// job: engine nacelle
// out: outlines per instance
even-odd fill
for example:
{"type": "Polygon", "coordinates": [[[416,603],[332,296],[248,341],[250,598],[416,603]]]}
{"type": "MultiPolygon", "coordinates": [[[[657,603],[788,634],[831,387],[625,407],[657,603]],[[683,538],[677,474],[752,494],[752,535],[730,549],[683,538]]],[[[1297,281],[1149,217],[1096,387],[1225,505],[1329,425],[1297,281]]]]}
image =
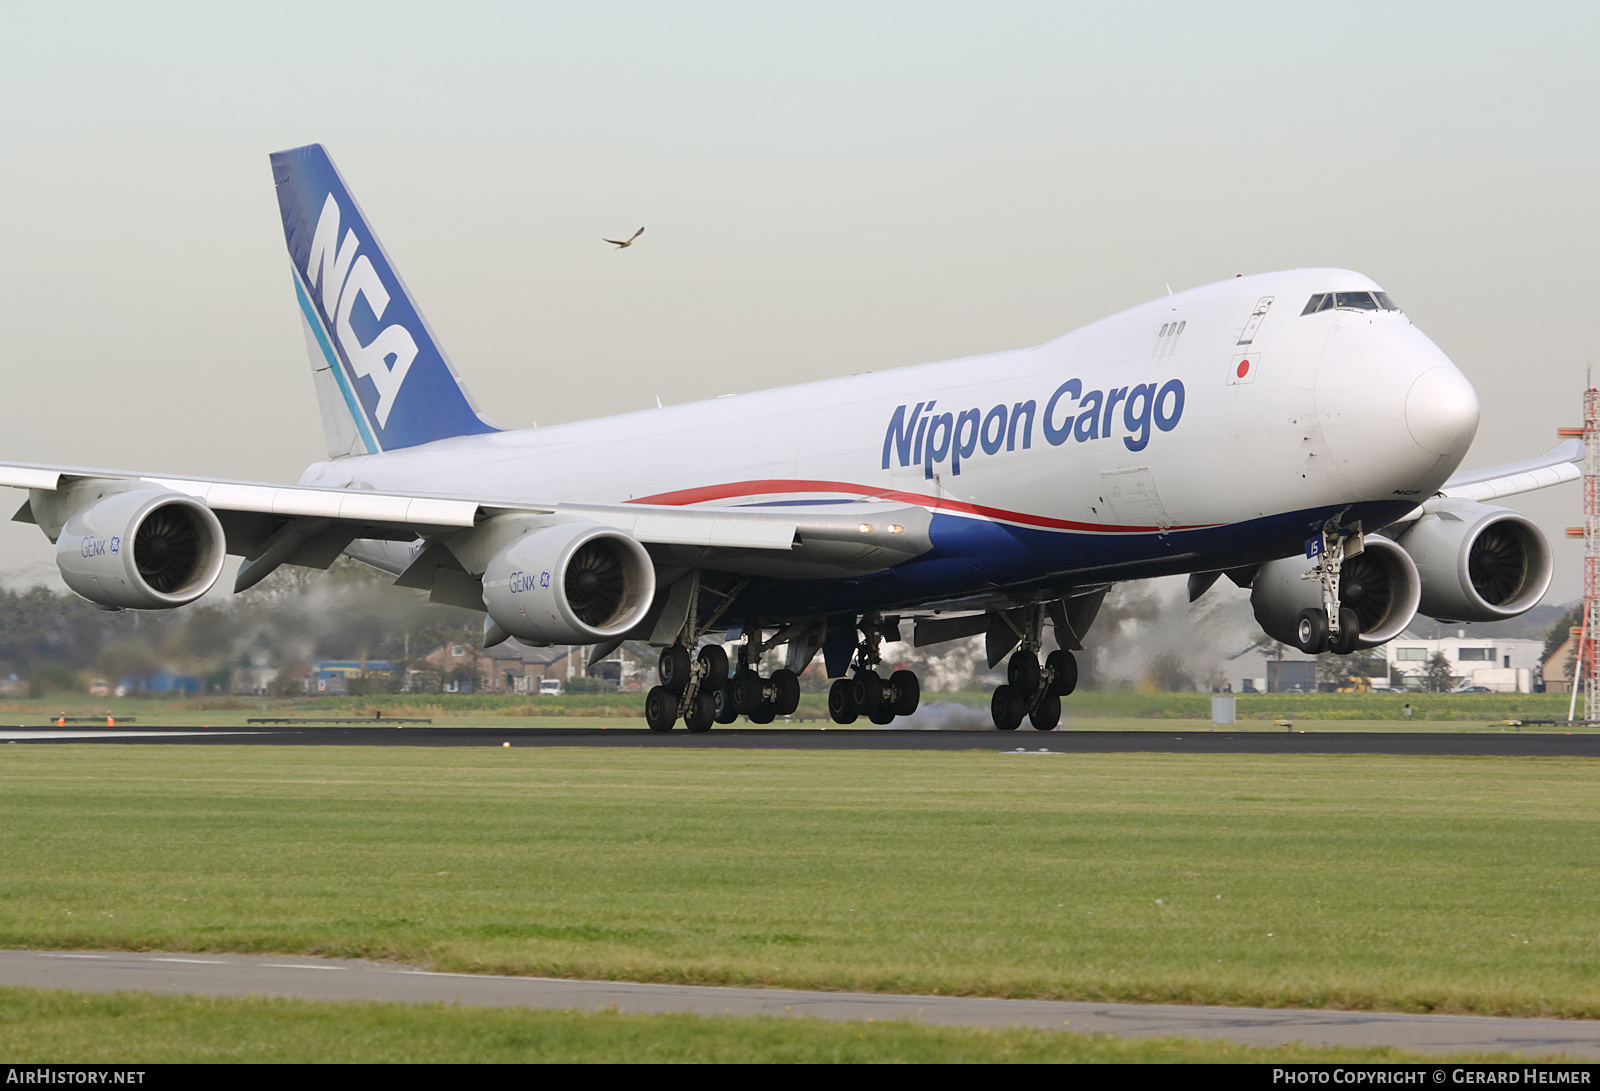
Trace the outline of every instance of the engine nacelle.
{"type": "Polygon", "coordinates": [[[532,530],[494,554],[483,575],[483,599],[490,618],[509,634],[524,640],[553,644],[587,644],[619,636],[636,626],[649,610],[655,593],[655,571],[649,555],[635,538],[619,530],[590,522],[556,524],[532,530]]]}
{"type": "Polygon", "coordinates": [[[1466,500],[1430,501],[1429,510],[1398,537],[1420,572],[1423,583],[1419,612],[1442,621],[1485,622],[1517,616],[1536,606],[1548,588],[1553,572],[1552,552],[1538,527],[1518,512],[1466,500]]]}
{"type": "MultiPolygon", "coordinates": [[[[1400,635],[1417,612],[1423,583],[1416,566],[1405,550],[1388,538],[1366,535],[1362,552],[1346,559],[1341,566],[1340,596],[1342,605],[1355,611],[1360,623],[1359,648],[1376,647],[1400,635]]],[[[1262,564],[1252,583],[1251,603],[1255,616],[1265,633],[1284,643],[1294,645],[1299,614],[1305,609],[1322,606],[1320,582],[1301,578],[1312,566],[1304,557],[1290,557],[1262,564]]]]}
{"type": "Polygon", "coordinates": [[[168,490],[142,489],[110,495],[74,513],[65,523],[56,543],[58,568],[68,587],[91,602],[111,608],[166,609],[184,605],[200,597],[214,585],[222,570],[225,553],[225,536],[218,518],[201,500],[168,490]]]}

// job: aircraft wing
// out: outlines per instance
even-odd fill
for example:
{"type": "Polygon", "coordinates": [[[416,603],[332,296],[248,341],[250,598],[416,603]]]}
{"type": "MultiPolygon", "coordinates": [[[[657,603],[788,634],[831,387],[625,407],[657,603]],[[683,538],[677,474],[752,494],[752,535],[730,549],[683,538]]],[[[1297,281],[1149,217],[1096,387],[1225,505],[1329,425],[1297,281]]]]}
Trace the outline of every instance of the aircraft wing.
{"type": "Polygon", "coordinates": [[[716,569],[737,574],[796,578],[877,572],[930,549],[927,510],[899,503],[870,501],[775,508],[524,502],[449,495],[422,495],[198,478],[86,468],[0,462],[0,485],[30,490],[30,498],[13,519],[37,523],[54,540],[70,512],[103,494],[146,487],[198,498],[218,516],[227,537],[227,552],[246,557],[234,590],[245,590],[283,563],[325,568],[344,551],[399,575],[435,540],[451,546],[494,518],[509,516],[548,517],[552,522],[591,521],[620,529],[647,545],[659,563],[716,569]],[[350,550],[365,540],[370,548],[350,550]]]}
{"type": "Polygon", "coordinates": [[[1579,479],[1582,475],[1581,465],[1587,456],[1583,440],[1567,439],[1542,456],[1520,462],[1459,473],[1447,480],[1441,490],[1442,496],[1483,502],[1544,488],[1579,479]]]}

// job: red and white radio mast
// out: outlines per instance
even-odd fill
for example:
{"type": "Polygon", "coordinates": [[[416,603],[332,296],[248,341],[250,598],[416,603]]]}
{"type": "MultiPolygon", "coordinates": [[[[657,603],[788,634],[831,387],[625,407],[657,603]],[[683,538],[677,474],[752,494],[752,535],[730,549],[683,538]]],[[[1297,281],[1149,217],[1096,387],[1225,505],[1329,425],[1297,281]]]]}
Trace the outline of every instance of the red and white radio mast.
{"type": "Polygon", "coordinates": [[[1585,719],[1590,722],[1600,721],[1600,392],[1590,383],[1584,394],[1584,422],[1582,428],[1561,428],[1558,433],[1564,437],[1583,438],[1586,448],[1584,475],[1584,526],[1567,528],[1568,537],[1585,539],[1585,574],[1583,622],[1572,632],[1579,640],[1572,681],[1572,697],[1569,703],[1569,722],[1575,718],[1578,688],[1582,685],[1586,704],[1585,719]]]}

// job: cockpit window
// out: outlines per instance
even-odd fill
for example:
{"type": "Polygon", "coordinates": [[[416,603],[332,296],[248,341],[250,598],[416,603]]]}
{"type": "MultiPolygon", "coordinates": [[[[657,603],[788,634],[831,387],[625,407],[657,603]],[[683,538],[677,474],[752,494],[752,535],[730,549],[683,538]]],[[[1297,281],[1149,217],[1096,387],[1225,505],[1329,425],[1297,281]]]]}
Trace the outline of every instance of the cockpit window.
{"type": "Polygon", "coordinates": [[[1364,310],[1376,310],[1378,307],[1370,292],[1342,292],[1336,294],[1336,307],[1364,310]]]}
{"type": "Polygon", "coordinates": [[[1385,292],[1357,292],[1320,293],[1311,297],[1302,313],[1302,316],[1329,309],[1337,308],[1344,309],[1400,311],[1385,292]]]}

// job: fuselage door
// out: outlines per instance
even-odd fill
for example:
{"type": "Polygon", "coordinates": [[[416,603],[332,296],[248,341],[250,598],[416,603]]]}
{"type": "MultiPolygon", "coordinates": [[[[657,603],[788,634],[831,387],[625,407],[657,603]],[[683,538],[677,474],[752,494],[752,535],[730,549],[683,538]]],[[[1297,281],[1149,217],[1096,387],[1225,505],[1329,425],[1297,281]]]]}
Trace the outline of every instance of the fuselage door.
{"type": "Polygon", "coordinates": [[[1238,345],[1247,345],[1251,344],[1275,297],[1263,297],[1258,301],[1237,342],[1238,345]]]}

